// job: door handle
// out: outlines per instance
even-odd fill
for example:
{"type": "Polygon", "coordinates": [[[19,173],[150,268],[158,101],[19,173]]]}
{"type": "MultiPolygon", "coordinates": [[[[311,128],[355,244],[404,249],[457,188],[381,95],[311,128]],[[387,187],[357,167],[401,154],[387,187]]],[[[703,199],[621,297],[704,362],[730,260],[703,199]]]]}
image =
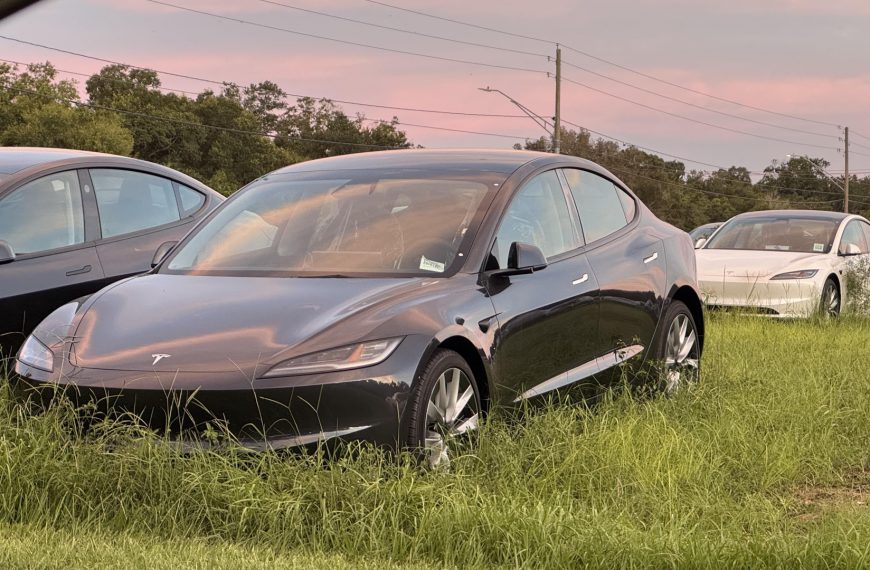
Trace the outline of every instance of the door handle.
{"type": "Polygon", "coordinates": [[[572,285],[578,285],[583,283],[587,281],[589,277],[588,273],[584,273],[583,276],[579,278],[572,281],[572,285]]]}
{"type": "Polygon", "coordinates": [[[86,265],[78,269],[72,270],[66,272],[66,276],[72,276],[84,274],[89,272],[93,269],[91,265],[86,265]]]}
{"type": "Polygon", "coordinates": [[[656,260],[658,258],[658,254],[659,253],[655,252],[654,253],[647,257],[642,260],[646,264],[656,260]]]}

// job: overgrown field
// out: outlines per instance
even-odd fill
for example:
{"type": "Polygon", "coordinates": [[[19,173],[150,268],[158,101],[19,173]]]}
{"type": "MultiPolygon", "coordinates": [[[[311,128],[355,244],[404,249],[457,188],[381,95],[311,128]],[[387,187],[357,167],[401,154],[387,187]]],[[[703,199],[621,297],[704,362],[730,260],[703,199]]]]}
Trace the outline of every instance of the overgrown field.
{"type": "Polygon", "coordinates": [[[0,567],[305,568],[578,567],[683,567],[700,568],[795,567],[870,568],[870,320],[786,323],[716,314],[710,319],[702,383],[671,398],[635,400],[623,395],[592,409],[566,405],[529,413],[522,423],[494,417],[465,456],[453,461],[451,472],[427,473],[374,452],[324,465],[301,458],[224,452],[183,456],[161,442],[133,436],[116,426],[86,438],[73,437],[63,419],[52,414],[30,418],[7,404],[0,415],[0,567]]]}

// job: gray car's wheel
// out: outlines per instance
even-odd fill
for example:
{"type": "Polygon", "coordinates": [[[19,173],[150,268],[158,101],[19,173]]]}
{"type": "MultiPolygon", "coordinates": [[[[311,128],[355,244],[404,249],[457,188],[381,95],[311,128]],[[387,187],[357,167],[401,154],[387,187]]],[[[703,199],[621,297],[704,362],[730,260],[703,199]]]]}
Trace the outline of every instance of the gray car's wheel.
{"type": "Polygon", "coordinates": [[[683,386],[697,381],[700,377],[700,342],[697,326],[691,312],[685,304],[680,301],[671,301],[661,323],[663,333],[659,336],[656,348],[656,357],[658,362],[660,376],[658,384],[661,391],[668,393],[672,393],[683,386]]]}
{"type": "Polygon", "coordinates": [[[839,288],[834,280],[829,277],[825,282],[822,292],[820,307],[820,311],[823,316],[835,317],[839,316],[841,309],[841,297],[839,288]]]}
{"type": "Polygon", "coordinates": [[[481,397],[474,375],[467,363],[460,355],[450,350],[438,349],[426,365],[409,401],[409,443],[422,452],[425,463],[430,467],[449,467],[451,454],[455,452],[456,444],[476,429],[481,416],[481,397]]]}

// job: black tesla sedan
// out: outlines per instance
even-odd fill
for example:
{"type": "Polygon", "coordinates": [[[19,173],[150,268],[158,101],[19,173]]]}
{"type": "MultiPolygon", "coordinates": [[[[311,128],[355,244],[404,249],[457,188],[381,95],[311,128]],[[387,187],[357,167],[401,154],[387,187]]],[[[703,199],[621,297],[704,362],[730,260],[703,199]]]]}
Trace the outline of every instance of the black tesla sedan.
{"type": "Polygon", "coordinates": [[[624,360],[663,362],[662,385],[670,389],[698,372],[704,322],[696,282],[694,250],[688,235],[657,219],[619,180],[596,164],[572,157],[517,151],[439,151],[417,150],[358,154],[306,162],[275,171],[251,183],[212,213],[148,274],[117,283],[88,298],[61,307],[41,323],[19,352],[16,367],[24,389],[45,384],[73,387],[78,398],[99,398],[163,426],[172,407],[192,400],[178,416],[196,422],[219,418],[248,445],[295,446],[332,438],[357,439],[426,449],[433,465],[447,460],[451,441],[472,429],[490,406],[538,397],[577,383],[606,381],[624,360]]]}
{"type": "Polygon", "coordinates": [[[78,297],[95,292],[110,282],[148,270],[156,249],[163,242],[181,238],[190,228],[223,200],[222,196],[193,179],[169,168],[125,157],[63,149],[0,147],[0,355],[12,355],[36,325],[54,309],[78,297]]]}

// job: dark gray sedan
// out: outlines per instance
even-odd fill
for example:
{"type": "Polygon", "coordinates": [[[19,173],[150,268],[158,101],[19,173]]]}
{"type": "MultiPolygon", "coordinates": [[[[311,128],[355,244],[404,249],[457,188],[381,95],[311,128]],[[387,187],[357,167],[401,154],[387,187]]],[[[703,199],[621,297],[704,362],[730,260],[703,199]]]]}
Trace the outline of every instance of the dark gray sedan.
{"type": "Polygon", "coordinates": [[[62,149],[0,147],[0,352],[0,357],[10,356],[37,324],[54,309],[76,298],[95,292],[110,282],[148,270],[155,251],[161,243],[182,238],[191,227],[224,199],[220,194],[180,172],[148,162],[112,155],[62,149]]]}

